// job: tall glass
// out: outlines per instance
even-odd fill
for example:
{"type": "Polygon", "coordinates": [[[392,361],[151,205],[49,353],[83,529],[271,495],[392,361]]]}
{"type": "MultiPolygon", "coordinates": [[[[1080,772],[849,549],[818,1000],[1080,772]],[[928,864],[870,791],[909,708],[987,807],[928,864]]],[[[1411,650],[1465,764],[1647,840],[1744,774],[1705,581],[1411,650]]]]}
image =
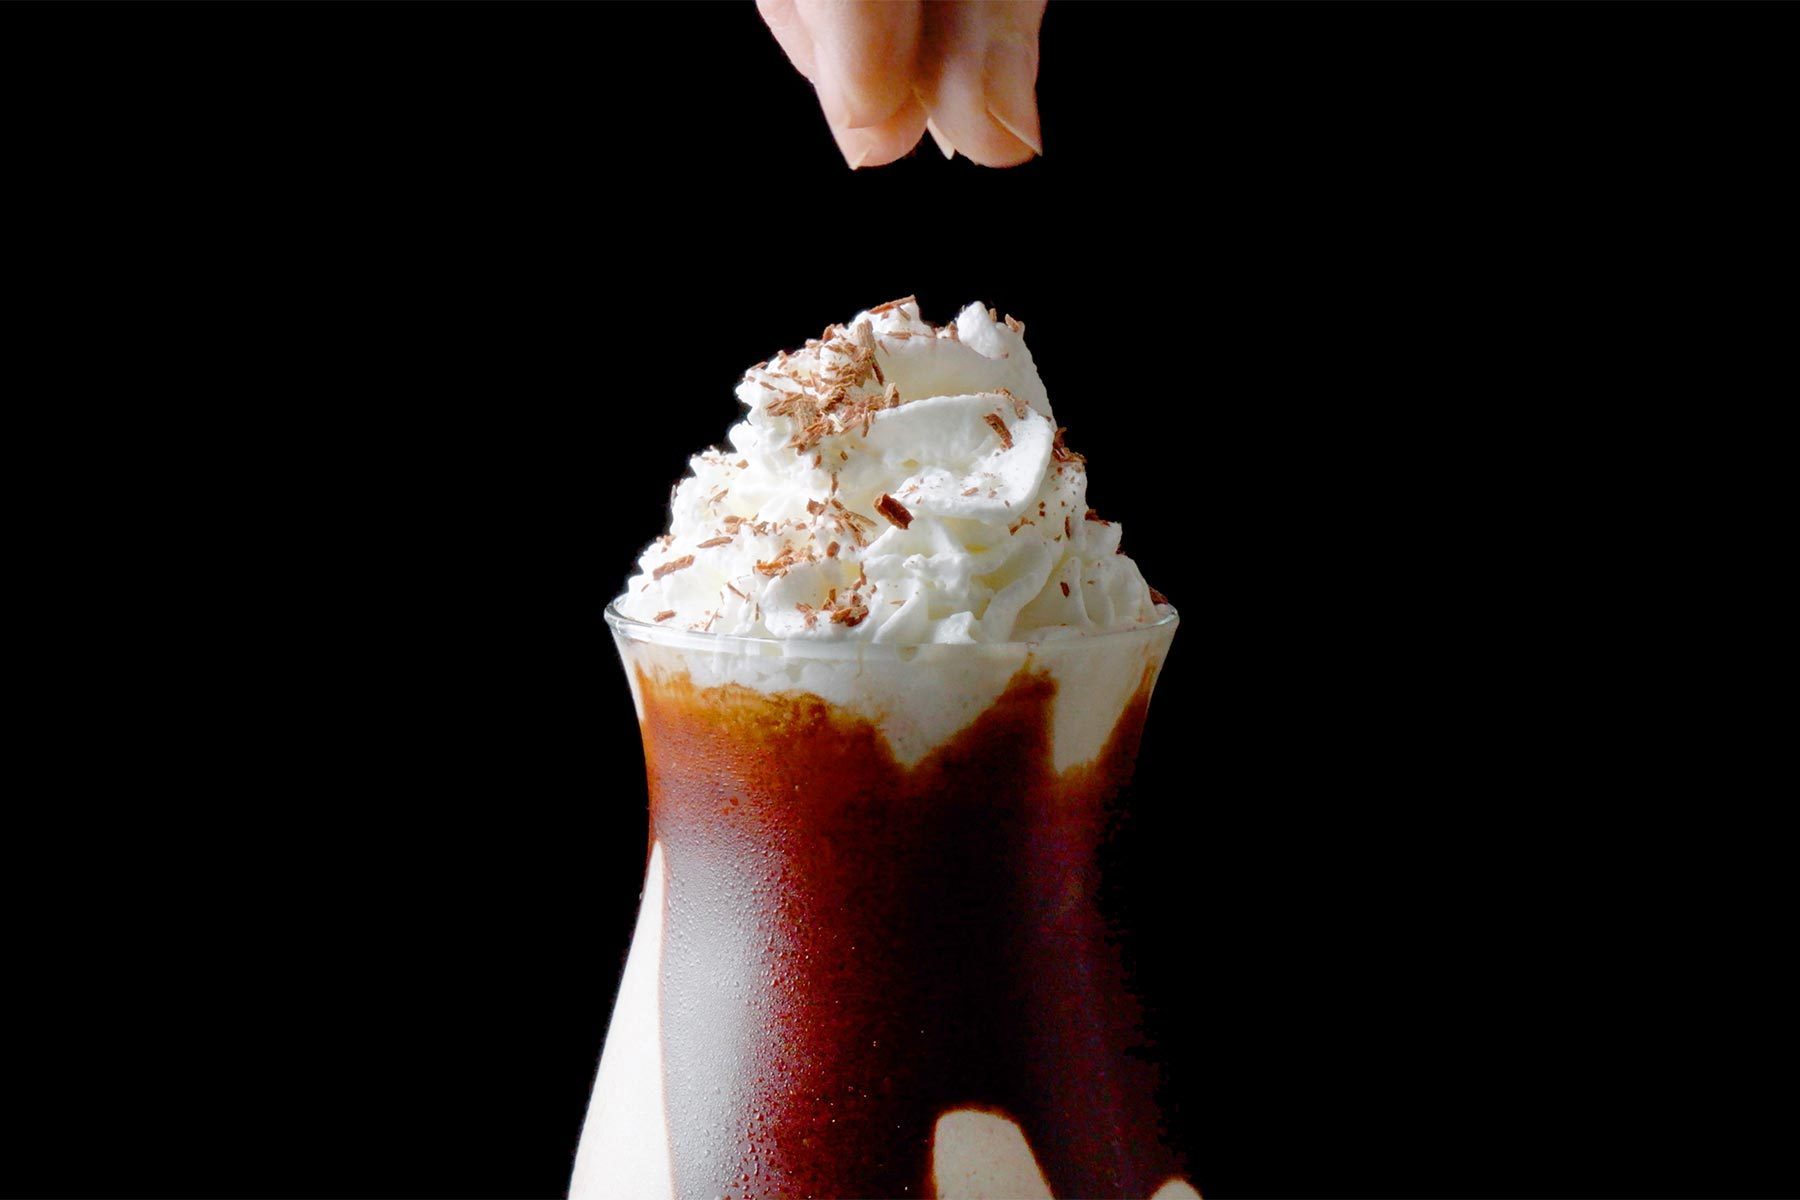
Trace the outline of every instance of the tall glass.
{"type": "Polygon", "coordinates": [[[650,843],[641,909],[570,1186],[574,1200],[620,1197],[1191,1196],[1180,1149],[1169,1144],[1156,1109],[1157,1069],[1103,897],[1101,851],[1135,758],[1152,689],[1175,630],[1176,614],[1121,632],[1030,643],[901,647],[724,637],[627,619],[614,608],[607,613],[630,683],[643,737],[650,798],[650,843]]]}

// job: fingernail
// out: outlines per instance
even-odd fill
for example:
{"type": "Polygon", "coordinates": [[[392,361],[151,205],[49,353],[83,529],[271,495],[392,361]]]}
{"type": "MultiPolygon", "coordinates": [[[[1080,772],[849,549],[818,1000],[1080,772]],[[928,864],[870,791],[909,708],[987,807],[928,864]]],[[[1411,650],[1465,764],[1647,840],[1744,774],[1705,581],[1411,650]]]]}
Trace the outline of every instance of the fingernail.
{"type": "Polygon", "coordinates": [[[831,125],[831,134],[851,171],[859,169],[867,160],[875,149],[875,139],[864,131],[844,129],[831,125]]]}
{"type": "Polygon", "coordinates": [[[858,128],[841,93],[829,79],[822,75],[816,86],[816,93],[823,112],[834,129],[850,129],[858,128]]]}
{"type": "Polygon", "coordinates": [[[815,91],[829,122],[836,128],[853,130],[874,127],[887,121],[898,108],[883,112],[868,102],[867,98],[840,84],[835,64],[826,59],[820,62],[815,91]]]}
{"type": "Polygon", "coordinates": [[[946,159],[953,159],[955,155],[955,148],[946,135],[939,129],[934,120],[928,117],[926,121],[926,129],[946,159]]]}
{"type": "Polygon", "coordinates": [[[998,38],[989,48],[985,59],[983,79],[987,111],[995,121],[1039,155],[1043,155],[1042,138],[1035,95],[1035,81],[1038,64],[1038,51],[1035,41],[1021,34],[1009,33],[998,38]]]}

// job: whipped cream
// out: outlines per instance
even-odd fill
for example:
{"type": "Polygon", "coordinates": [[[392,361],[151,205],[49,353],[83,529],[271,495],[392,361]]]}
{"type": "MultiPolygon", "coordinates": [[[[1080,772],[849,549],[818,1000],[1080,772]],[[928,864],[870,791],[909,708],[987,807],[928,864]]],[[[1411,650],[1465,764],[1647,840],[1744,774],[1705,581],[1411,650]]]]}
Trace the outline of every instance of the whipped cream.
{"type": "Polygon", "coordinates": [[[1087,508],[1085,462],[1066,447],[1018,322],[972,304],[941,329],[925,322],[911,298],[870,309],[796,350],[749,369],[736,391],[746,418],[728,432],[728,446],[701,453],[673,492],[669,531],[646,549],[618,607],[635,619],[717,634],[910,645],[1041,640],[1112,630],[1157,620],[1160,606],[1133,561],[1120,552],[1121,528],[1087,508]]]}

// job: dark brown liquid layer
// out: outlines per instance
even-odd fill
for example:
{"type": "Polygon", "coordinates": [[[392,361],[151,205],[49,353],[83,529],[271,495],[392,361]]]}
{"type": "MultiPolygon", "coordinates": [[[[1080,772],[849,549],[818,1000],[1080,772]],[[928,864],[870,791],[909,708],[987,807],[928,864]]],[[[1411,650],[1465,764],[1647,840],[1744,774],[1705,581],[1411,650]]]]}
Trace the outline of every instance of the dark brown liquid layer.
{"type": "Polygon", "coordinates": [[[678,1197],[930,1196],[933,1128],[944,1111],[969,1107],[998,1110],[1019,1123],[1057,1197],[1147,1196],[1184,1166],[1164,1140],[1154,1106],[1156,1078],[1114,934],[1097,905],[1099,857],[1115,798],[1131,773],[1149,699],[1149,673],[1097,761],[1059,776],[1052,768],[1050,724],[1054,682],[1023,673],[977,722],[911,770],[896,763],[875,727],[815,697],[655,683],[640,676],[653,836],[663,844],[668,892],[660,998],[671,1153],[678,1197]]]}

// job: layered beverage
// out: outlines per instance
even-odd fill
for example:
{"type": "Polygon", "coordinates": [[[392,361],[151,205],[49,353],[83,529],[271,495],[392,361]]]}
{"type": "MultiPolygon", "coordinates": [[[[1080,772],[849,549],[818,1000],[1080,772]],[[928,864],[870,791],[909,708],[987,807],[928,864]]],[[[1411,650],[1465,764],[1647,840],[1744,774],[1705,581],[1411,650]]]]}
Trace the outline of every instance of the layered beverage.
{"type": "Polygon", "coordinates": [[[573,1197],[1193,1196],[1157,1110],[1156,1060],[1103,898],[1103,852],[1177,618],[1120,550],[1120,528],[1087,508],[1085,463],[1065,445],[1018,325],[976,305],[937,328],[908,300],[880,306],[747,373],[738,393],[748,415],[675,489],[672,522],[607,615],[626,666],[643,736],[652,812],[644,899],[576,1163],[573,1197]]]}

